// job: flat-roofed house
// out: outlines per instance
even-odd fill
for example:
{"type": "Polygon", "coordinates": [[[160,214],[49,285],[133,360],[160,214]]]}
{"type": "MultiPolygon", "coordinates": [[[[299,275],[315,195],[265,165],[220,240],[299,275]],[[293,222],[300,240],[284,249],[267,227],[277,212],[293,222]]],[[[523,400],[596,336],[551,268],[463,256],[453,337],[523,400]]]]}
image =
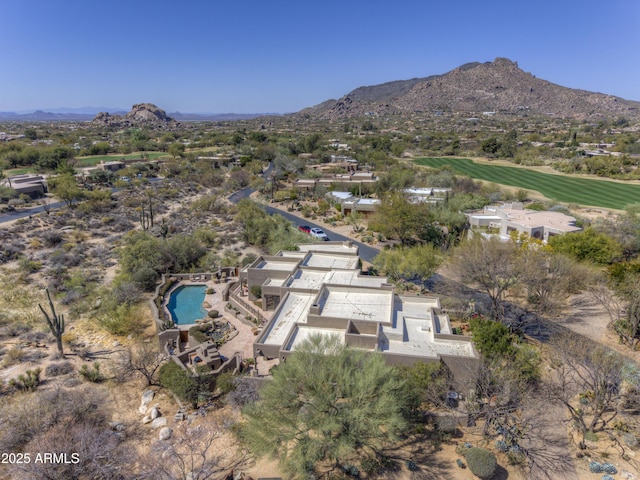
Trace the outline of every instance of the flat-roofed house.
{"type": "Polygon", "coordinates": [[[498,206],[485,206],[483,210],[466,212],[470,225],[472,229],[493,229],[498,231],[498,235],[505,240],[509,238],[511,233],[515,231],[528,234],[532,238],[537,239],[547,243],[552,236],[582,231],[581,227],[576,226],[576,218],[560,212],[550,211],[539,211],[524,208],[523,203],[515,202],[498,206]]]}
{"type": "Polygon", "coordinates": [[[274,311],[254,343],[254,356],[283,361],[311,334],[330,334],[339,336],[343,342],[351,347],[381,353],[389,364],[411,365],[417,362],[444,362],[458,380],[465,382],[477,364],[479,356],[470,337],[453,334],[448,315],[441,311],[439,299],[434,297],[396,294],[393,284],[388,283],[386,277],[363,275],[356,247],[350,242],[323,242],[319,244],[299,245],[300,251],[284,251],[272,256],[260,257],[240,272],[240,281],[247,286],[260,285],[263,308],[274,311]]]}
{"type": "Polygon", "coordinates": [[[48,191],[47,183],[43,176],[34,174],[21,174],[19,175],[15,175],[8,177],[8,185],[20,195],[26,195],[33,199],[38,199],[44,197],[48,191]]]}

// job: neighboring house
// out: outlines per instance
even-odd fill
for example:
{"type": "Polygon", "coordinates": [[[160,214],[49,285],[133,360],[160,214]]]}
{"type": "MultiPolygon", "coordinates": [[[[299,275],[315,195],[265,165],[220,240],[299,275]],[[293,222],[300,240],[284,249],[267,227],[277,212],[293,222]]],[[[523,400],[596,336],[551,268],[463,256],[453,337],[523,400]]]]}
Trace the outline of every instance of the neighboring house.
{"type": "Polygon", "coordinates": [[[350,242],[325,242],[321,244],[299,244],[300,251],[283,251],[273,256],[261,256],[240,272],[240,280],[250,292],[260,288],[263,309],[275,311],[254,342],[254,356],[283,361],[307,338],[314,333],[338,335],[345,344],[355,348],[380,352],[389,364],[411,365],[417,362],[444,362],[451,369],[458,382],[465,383],[480,359],[469,336],[454,335],[447,315],[441,312],[438,298],[433,297],[397,294],[385,277],[362,275],[357,247],[350,242]]]}
{"type": "Polygon", "coordinates": [[[341,206],[341,213],[344,215],[348,215],[354,212],[361,213],[363,216],[368,217],[376,211],[380,201],[379,199],[361,198],[356,197],[349,192],[341,191],[334,191],[326,193],[326,196],[331,200],[341,206]]]}
{"type": "Polygon", "coordinates": [[[493,229],[503,239],[508,239],[513,231],[528,234],[531,238],[538,239],[546,244],[551,236],[581,231],[581,227],[576,226],[576,218],[559,212],[549,211],[540,211],[525,209],[522,203],[516,202],[499,206],[487,206],[482,210],[468,212],[464,213],[468,217],[471,229],[493,229]]]}
{"type": "Polygon", "coordinates": [[[26,195],[33,199],[38,199],[44,197],[48,191],[47,183],[43,176],[34,174],[22,174],[8,177],[7,182],[8,186],[15,190],[20,195],[26,195]]]}
{"type": "Polygon", "coordinates": [[[382,201],[378,199],[366,198],[352,198],[351,200],[347,200],[341,203],[341,213],[346,216],[351,214],[353,212],[360,213],[366,218],[370,217],[377,209],[381,202],[382,201]]]}
{"type": "Polygon", "coordinates": [[[105,171],[115,172],[126,167],[125,163],[121,161],[110,161],[108,162],[101,162],[97,165],[97,169],[98,168],[105,171]]]}
{"type": "Polygon", "coordinates": [[[403,190],[408,196],[409,200],[413,203],[437,203],[446,199],[451,192],[451,188],[439,188],[429,187],[417,188],[414,187],[403,190]]]}
{"type": "Polygon", "coordinates": [[[379,179],[371,172],[352,172],[350,173],[326,175],[319,179],[299,179],[294,182],[294,186],[301,189],[310,190],[315,189],[316,185],[321,185],[328,188],[334,186],[338,186],[342,188],[347,188],[368,185],[374,185],[379,179]]]}

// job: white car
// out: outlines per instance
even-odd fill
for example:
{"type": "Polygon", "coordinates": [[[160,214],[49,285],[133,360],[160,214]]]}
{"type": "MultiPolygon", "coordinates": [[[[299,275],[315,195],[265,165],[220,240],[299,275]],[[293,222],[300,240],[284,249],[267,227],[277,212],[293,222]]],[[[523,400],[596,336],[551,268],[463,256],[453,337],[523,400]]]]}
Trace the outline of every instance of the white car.
{"type": "Polygon", "coordinates": [[[313,227],[315,228],[311,228],[309,234],[314,238],[318,240],[329,241],[328,237],[322,229],[313,227]]]}

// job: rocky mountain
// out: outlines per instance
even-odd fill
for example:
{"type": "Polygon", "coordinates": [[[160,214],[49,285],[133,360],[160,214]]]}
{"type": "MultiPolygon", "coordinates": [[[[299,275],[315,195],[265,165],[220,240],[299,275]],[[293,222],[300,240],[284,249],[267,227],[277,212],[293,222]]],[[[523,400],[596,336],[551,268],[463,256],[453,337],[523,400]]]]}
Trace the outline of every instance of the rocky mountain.
{"type": "Polygon", "coordinates": [[[610,95],[568,88],[540,79],[520,69],[516,62],[503,58],[496,58],[493,62],[465,64],[445,74],[358,88],[337,100],[328,100],[316,106],[304,109],[300,113],[323,119],[333,119],[355,117],[366,115],[383,115],[406,114],[421,112],[463,112],[474,113],[491,112],[512,114],[549,115],[558,117],[582,119],[627,117],[640,119],[640,102],[631,101],[610,95]]]}
{"type": "Polygon", "coordinates": [[[167,115],[165,111],[150,103],[133,104],[132,110],[124,115],[112,115],[107,112],[99,112],[92,121],[92,125],[101,126],[122,128],[143,126],[158,129],[171,129],[179,126],[179,123],[167,115]]]}

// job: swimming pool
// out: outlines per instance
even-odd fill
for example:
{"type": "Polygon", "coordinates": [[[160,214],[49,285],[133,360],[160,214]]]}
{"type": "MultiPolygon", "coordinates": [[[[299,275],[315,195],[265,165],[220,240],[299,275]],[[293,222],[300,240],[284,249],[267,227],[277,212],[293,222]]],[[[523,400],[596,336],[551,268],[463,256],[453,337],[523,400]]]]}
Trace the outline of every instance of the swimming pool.
{"type": "Polygon", "coordinates": [[[196,320],[207,318],[207,311],[203,308],[203,304],[207,287],[206,285],[182,285],[177,288],[170,294],[170,298],[167,307],[171,315],[174,322],[178,325],[194,324],[196,320]]]}

